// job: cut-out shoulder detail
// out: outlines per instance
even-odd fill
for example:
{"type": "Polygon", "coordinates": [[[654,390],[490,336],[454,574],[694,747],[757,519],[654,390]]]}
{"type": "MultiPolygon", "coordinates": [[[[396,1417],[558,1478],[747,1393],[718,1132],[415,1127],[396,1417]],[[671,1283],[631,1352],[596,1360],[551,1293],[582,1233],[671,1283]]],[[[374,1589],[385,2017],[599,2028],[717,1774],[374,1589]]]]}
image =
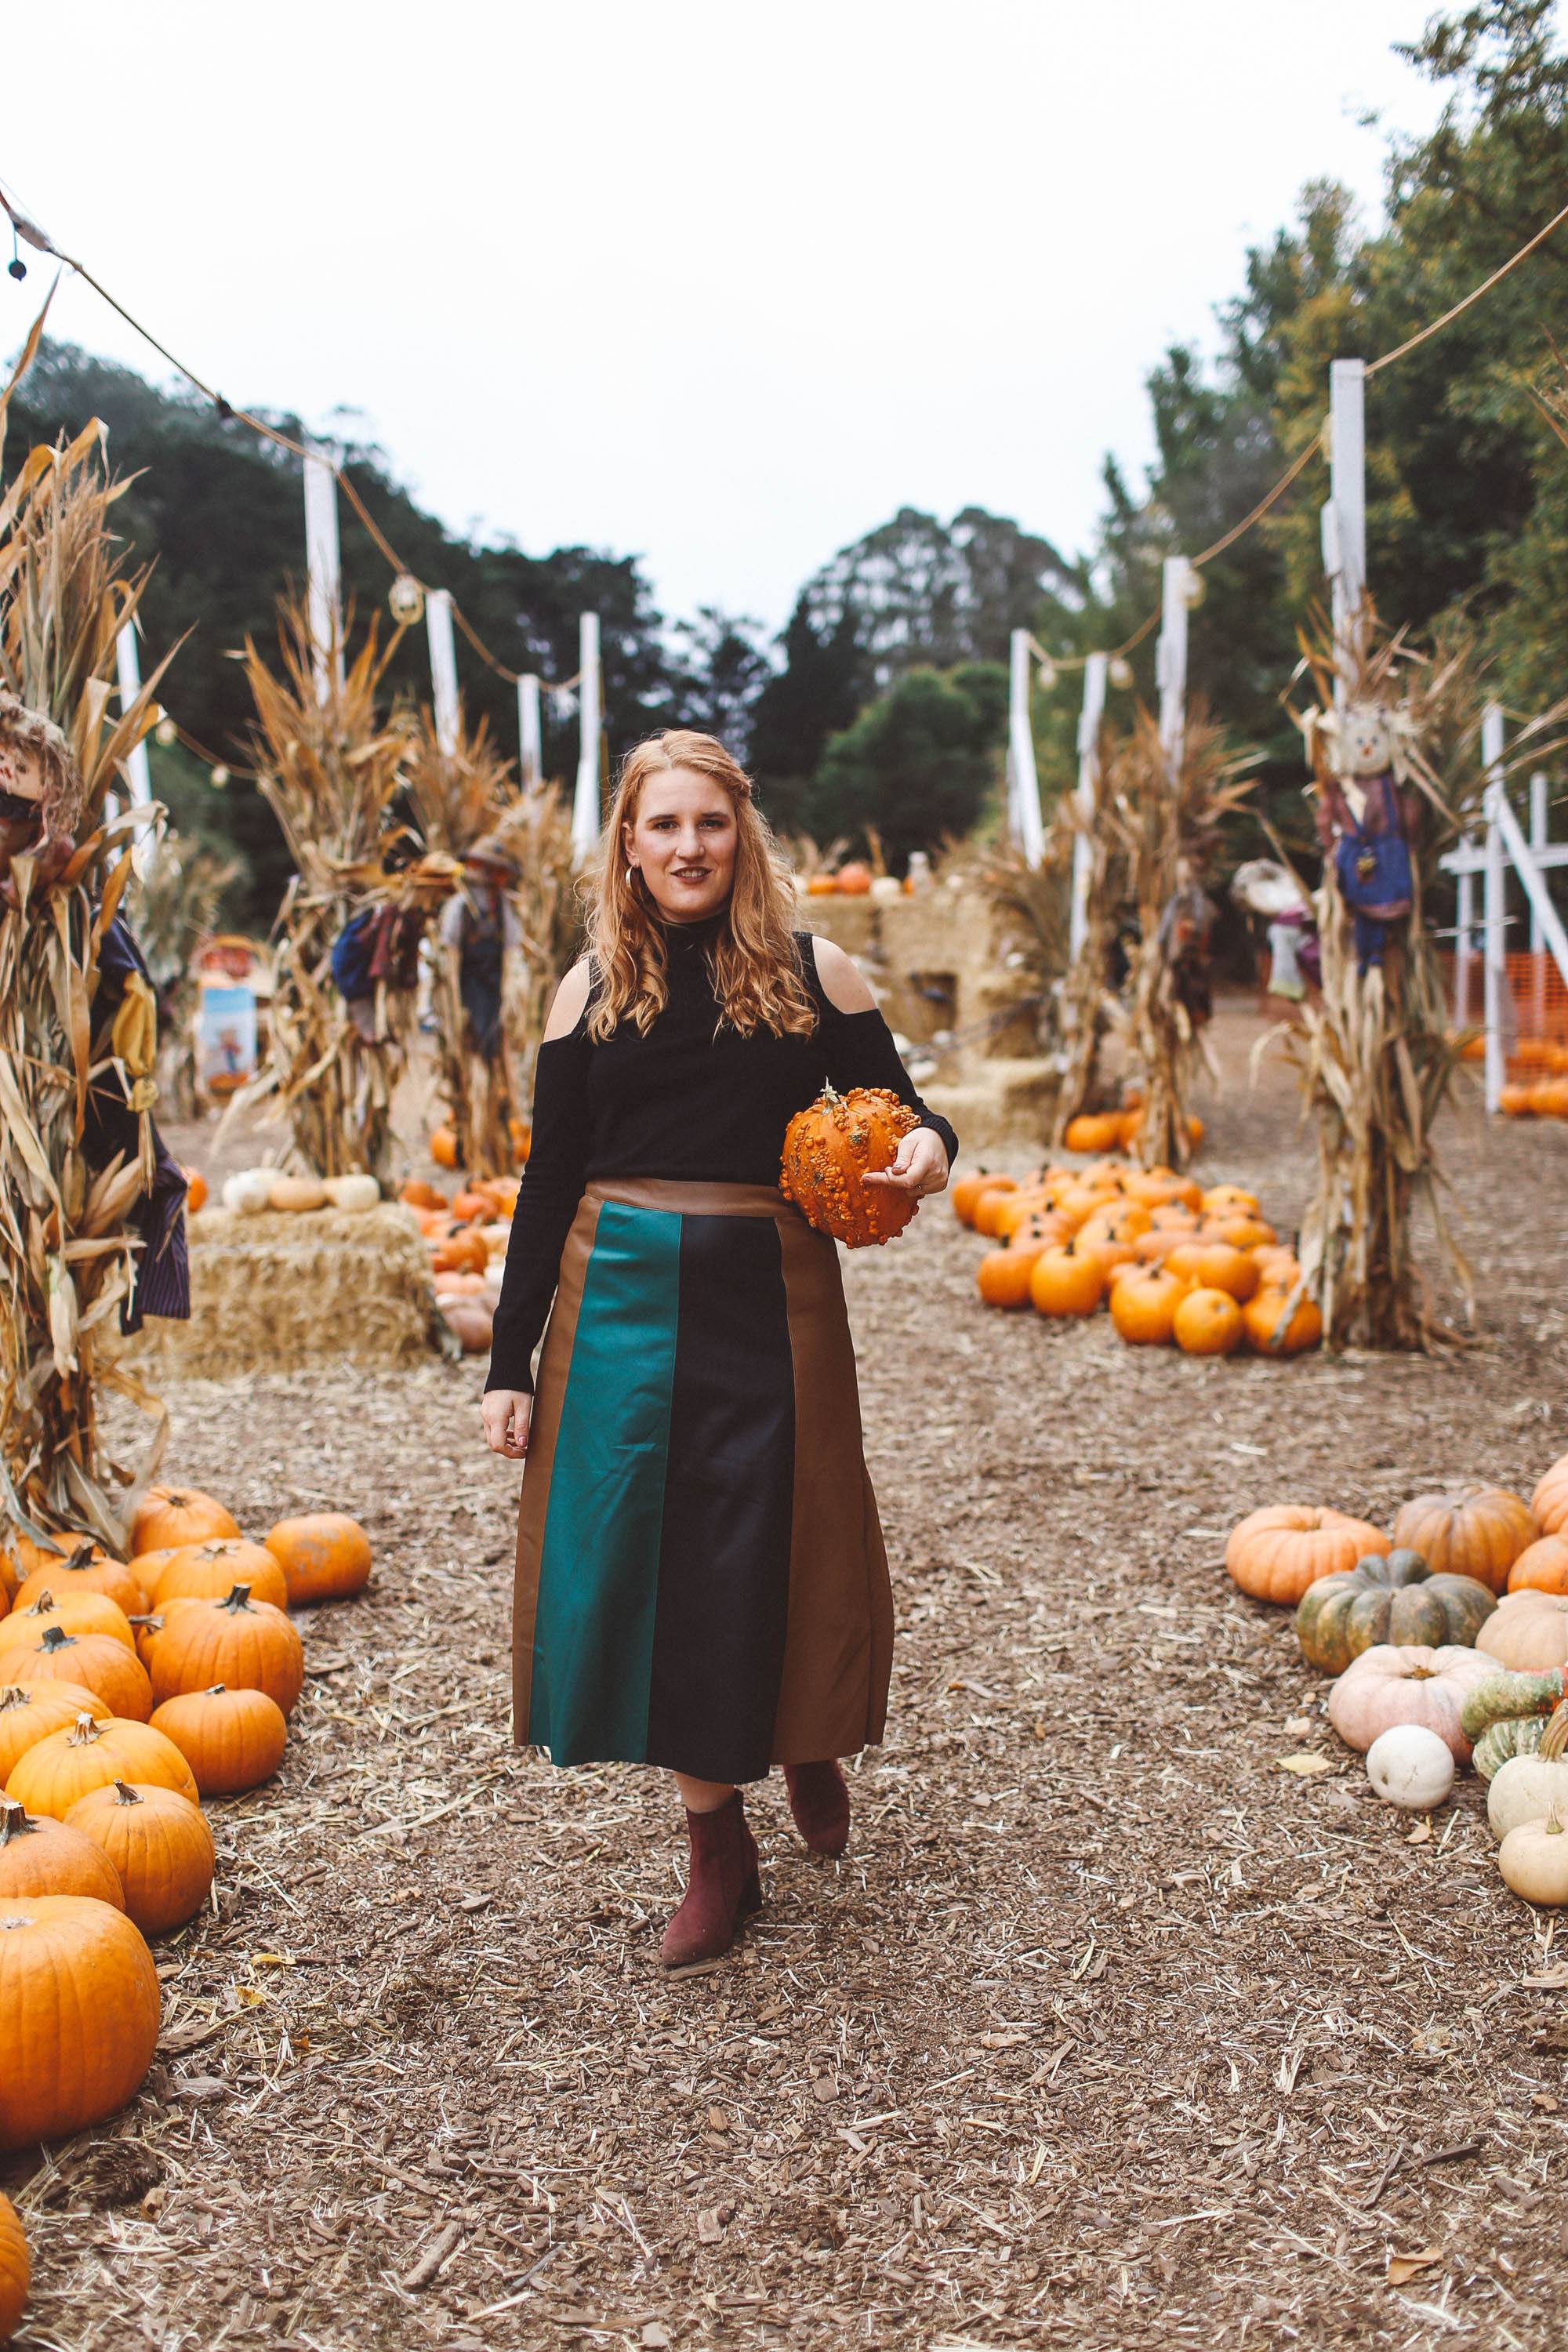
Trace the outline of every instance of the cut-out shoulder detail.
{"type": "Polygon", "coordinates": [[[547,1019],[543,1042],[550,1042],[569,1035],[580,1021],[587,1003],[591,982],[591,961],[585,957],[570,968],[559,985],[547,1019]]]}
{"type": "Polygon", "coordinates": [[[816,935],[810,935],[812,950],[819,981],[829,1002],[839,1012],[849,1013],[876,1010],[876,1001],[866,981],[850,956],[833,941],[816,935]]]}

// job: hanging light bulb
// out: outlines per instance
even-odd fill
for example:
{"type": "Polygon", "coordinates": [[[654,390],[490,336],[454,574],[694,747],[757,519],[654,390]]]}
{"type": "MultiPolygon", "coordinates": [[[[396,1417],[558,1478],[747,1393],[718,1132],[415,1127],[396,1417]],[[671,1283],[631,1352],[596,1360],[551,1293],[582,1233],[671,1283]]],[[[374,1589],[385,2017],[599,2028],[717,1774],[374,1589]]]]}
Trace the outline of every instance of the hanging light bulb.
{"type": "Polygon", "coordinates": [[[160,747],[166,750],[173,747],[177,740],[177,730],[174,720],[166,713],[161,713],[154,730],[154,740],[160,747]]]}
{"type": "Polygon", "coordinates": [[[571,716],[577,709],[577,699],[574,692],[569,688],[552,691],[551,699],[552,714],[558,719],[563,720],[571,716]]]}
{"type": "Polygon", "coordinates": [[[213,788],[220,790],[226,788],[230,781],[230,771],[227,765],[220,762],[215,765],[210,772],[209,782],[213,788]]]}
{"type": "Polygon", "coordinates": [[[417,623],[423,614],[425,600],[422,586],[410,573],[401,572],[395,578],[388,592],[388,605],[395,621],[401,626],[411,626],[417,623]]]}
{"type": "Polygon", "coordinates": [[[1119,689],[1128,689],[1133,685],[1133,672],[1131,664],[1125,656],[1118,655],[1111,659],[1108,667],[1108,677],[1110,684],[1119,689]]]}
{"type": "Polygon", "coordinates": [[[1183,589],[1184,600],[1189,611],[1197,609],[1203,603],[1206,594],[1206,583],[1203,574],[1189,563],[1186,570],[1183,589]]]}
{"type": "Polygon", "coordinates": [[[1041,692],[1049,693],[1057,686],[1058,674],[1054,664],[1048,658],[1040,661],[1037,671],[1037,684],[1041,692]]]}

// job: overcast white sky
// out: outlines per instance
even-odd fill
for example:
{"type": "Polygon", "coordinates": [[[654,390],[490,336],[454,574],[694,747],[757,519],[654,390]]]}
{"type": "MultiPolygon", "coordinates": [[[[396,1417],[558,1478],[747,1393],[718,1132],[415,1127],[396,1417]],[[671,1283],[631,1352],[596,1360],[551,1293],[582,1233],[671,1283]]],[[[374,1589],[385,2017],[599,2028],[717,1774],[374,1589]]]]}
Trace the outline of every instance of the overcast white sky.
{"type": "MultiPolygon", "coordinates": [[[[1104,449],[1136,466],[1148,447],[1142,376],[1169,338],[1208,335],[1213,305],[1238,287],[1245,247],[1286,220],[1307,177],[1340,176],[1377,213],[1384,139],[1357,120],[1370,107],[1405,128],[1431,119],[1433,94],[1389,53],[1432,13],[1420,0],[279,0],[263,11],[179,0],[74,0],[64,113],[37,88],[0,121],[0,177],[170,347],[237,401],[294,408],[321,426],[339,404],[358,412],[400,476],[450,524],[510,535],[532,552],[574,541],[640,554],[668,613],[711,602],[779,624],[808,572],[905,502],[947,513],[975,501],[1079,549],[1093,530],[1104,449]]],[[[60,334],[162,377],[165,371],[87,287],[64,286],[51,321],[60,334]]],[[[45,278],[37,259],[25,288],[0,277],[0,342],[14,350],[45,278]]]]}

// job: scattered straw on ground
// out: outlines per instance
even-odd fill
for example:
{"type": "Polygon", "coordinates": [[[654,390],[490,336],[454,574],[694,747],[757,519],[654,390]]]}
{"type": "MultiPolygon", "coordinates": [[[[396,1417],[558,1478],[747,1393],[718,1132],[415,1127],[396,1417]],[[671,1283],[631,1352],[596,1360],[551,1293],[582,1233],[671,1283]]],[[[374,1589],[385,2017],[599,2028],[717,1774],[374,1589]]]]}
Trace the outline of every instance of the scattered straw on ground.
{"type": "MultiPolygon", "coordinates": [[[[366,1519],[379,1552],[373,1593],[306,1626],[310,1680],[280,1782],[214,1814],[220,1852],[218,1915],[163,1947],[166,2033],[147,2092],[118,2124],[0,2168],[30,2223],[38,2273],[29,2345],[69,2352],[388,2345],[451,2352],[589,2346],[1094,2347],[1557,2347],[1568,2268],[1561,2181],[1568,2120],[1568,1976],[1549,1929],[1502,1889],[1473,1779],[1426,1831],[1377,1806],[1329,1731],[1286,1617],[1237,1596],[1218,1566],[1225,1528],[1268,1496],[1323,1496],[1381,1518],[1410,1490],[1456,1473],[1524,1484],[1566,1443],[1568,1135],[1472,1122],[1447,1134],[1491,1329],[1484,1348],[1447,1360],[1209,1365],[1120,1346],[1104,1319],[1067,1328],[985,1313],[973,1298],[973,1244],[939,1208],[894,1247],[850,1262],[872,1459],[895,1559],[901,1629],[889,1743],[855,1774],[855,1844],[841,1866],[813,1864],[794,1843],[777,1781],[755,1799],[768,1906],[730,1960],[671,1981],[657,1968],[657,1931],[678,1890],[674,1807],[653,1776],[624,1769],[558,1774],[508,1745],[504,1678],[515,1475],[477,1453],[477,1370],[315,1373],[172,1391],[177,1472],[226,1494],[248,1528],[300,1506],[339,1504],[366,1519]],[[1303,1749],[1330,1759],[1315,1779],[1279,1769],[1303,1749]]],[[[1299,1206],[1304,1161],[1282,1085],[1211,1113],[1211,1163],[1299,1206]]]]}

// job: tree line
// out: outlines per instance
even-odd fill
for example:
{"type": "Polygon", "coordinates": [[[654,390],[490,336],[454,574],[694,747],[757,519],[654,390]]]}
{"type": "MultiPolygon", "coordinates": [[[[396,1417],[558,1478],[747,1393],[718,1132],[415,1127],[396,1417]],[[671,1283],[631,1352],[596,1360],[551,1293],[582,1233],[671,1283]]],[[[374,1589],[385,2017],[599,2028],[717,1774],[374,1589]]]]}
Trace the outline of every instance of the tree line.
{"type": "MultiPolygon", "coordinates": [[[[1431,23],[1401,54],[1446,94],[1432,132],[1388,145],[1385,221],[1368,234],[1342,187],[1310,184],[1293,222],[1246,255],[1240,291],[1220,310],[1215,355],[1173,345],[1147,377],[1156,456],[1140,485],[1107,458],[1103,520],[1089,550],[1071,557],[1013,520],[971,507],[947,520],[908,508],[835,556],[805,583],[779,636],[713,606],[668,624],[637,558],[578,546],[541,555],[452,533],[417,505],[374,446],[350,446],[346,466],[367,509],[424,583],[451,590],[487,642],[509,666],[561,679],[575,671],[579,613],[600,613],[611,757],[656,727],[693,724],[722,734],[749,762],[778,828],[861,842],[873,828],[893,864],[998,815],[1009,631],[1025,625],[1061,659],[1120,642],[1158,602],[1163,557],[1204,549],[1246,515],[1322,424],[1330,360],[1392,351],[1496,269],[1562,205],[1568,69],[1550,0],[1484,0],[1431,23]]],[[[1568,227],[1462,317],[1368,385],[1369,585],[1384,616],[1419,634],[1461,617],[1479,634],[1504,703],[1528,713],[1563,694],[1568,588],[1568,467],[1531,389],[1552,372],[1568,310],[1568,227]]],[[[142,612],[152,646],[192,633],[171,675],[167,698],[187,731],[240,773],[220,802],[202,766],[176,751],[157,754],[156,785],[185,829],[220,837],[244,863],[236,919],[266,923],[287,875],[272,816],[244,776],[251,711],[235,647],[273,643],[275,600],[303,566],[300,462],[195,397],[153,387],[132,370],[47,343],[13,410],[15,438],[47,439],[102,417],[115,469],[135,477],[117,512],[133,561],[156,561],[142,612]]],[[[1313,464],[1269,516],[1205,569],[1206,600],[1191,630],[1190,687],[1238,737],[1263,751],[1258,805],[1305,854],[1310,849],[1298,740],[1279,702],[1322,578],[1318,530],[1324,471],[1313,464]]],[[[1036,696],[1037,754],[1047,797],[1069,787],[1076,768],[1077,678],[1036,696]]],[[[384,608],[388,570],[363,530],[345,517],[342,585],[360,624],[384,608]]],[[[475,659],[463,659],[464,698],[504,747],[515,741],[514,689],[475,659]]],[[[546,772],[569,779],[576,760],[575,719],[546,701],[546,772]]],[[[417,630],[397,650],[394,689],[427,698],[426,646],[417,630]]],[[[1133,655],[1136,694],[1153,698],[1152,642],[1133,655]]],[[[1233,846],[1238,858],[1264,846],[1254,819],[1238,819],[1233,846]]]]}

